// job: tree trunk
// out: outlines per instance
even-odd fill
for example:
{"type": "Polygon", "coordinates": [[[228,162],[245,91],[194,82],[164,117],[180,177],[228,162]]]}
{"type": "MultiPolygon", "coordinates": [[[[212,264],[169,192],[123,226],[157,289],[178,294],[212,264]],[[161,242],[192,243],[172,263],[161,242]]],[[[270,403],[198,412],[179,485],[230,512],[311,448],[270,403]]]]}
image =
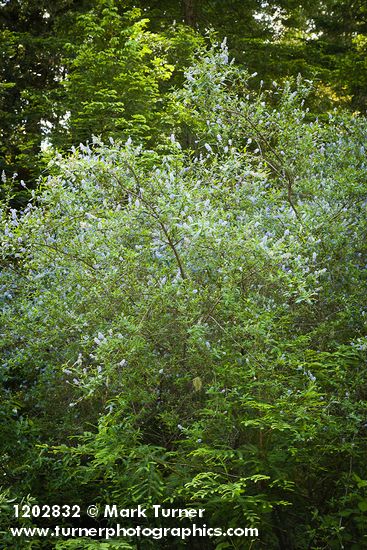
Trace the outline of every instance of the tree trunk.
{"type": "Polygon", "coordinates": [[[192,27],[195,27],[196,23],[196,0],[182,0],[182,5],[183,17],[185,24],[186,24],[192,27]]]}

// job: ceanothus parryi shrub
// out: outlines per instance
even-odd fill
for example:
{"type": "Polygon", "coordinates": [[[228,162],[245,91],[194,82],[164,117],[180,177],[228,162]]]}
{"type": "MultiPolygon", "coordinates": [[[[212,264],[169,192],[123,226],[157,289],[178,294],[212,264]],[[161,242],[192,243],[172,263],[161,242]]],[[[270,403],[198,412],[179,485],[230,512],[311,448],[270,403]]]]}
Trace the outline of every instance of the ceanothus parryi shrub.
{"type": "MultiPolygon", "coordinates": [[[[365,364],[366,200],[366,119],[334,111],[324,123],[312,119],[307,110],[307,90],[302,82],[253,93],[246,86],[251,76],[229,63],[225,44],[201,54],[187,73],[184,88],[173,95],[166,144],[155,151],[144,150],[132,142],[103,144],[96,138],[64,157],[55,154],[50,173],[23,212],[3,207],[2,299],[3,414],[21,440],[24,458],[14,458],[16,446],[9,434],[3,450],[5,468],[20,468],[37,457],[32,474],[15,481],[14,494],[30,493],[37,501],[71,498],[117,502],[121,506],[167,502],[199,504],[207,509],[207,524],[258,526],[266,548],[339,548],[340,543],[357,549],[362,539],[366,503],[363,456],[366,441],[365,364]],[[48,495],[38,482],[41,471],[48,471],[48,495]]],[[[255,548],[257,543],[222,539],[210,542],[207,548],[255,548]]],[[[64,540],[56,548],[69,547],[64,540]]]]}

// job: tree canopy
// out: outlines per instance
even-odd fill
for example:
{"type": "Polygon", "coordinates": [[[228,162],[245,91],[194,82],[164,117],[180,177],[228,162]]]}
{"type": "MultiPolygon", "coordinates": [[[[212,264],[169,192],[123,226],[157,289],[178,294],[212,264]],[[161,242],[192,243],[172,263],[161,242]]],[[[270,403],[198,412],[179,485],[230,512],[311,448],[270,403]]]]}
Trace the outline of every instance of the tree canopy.
{"type": "MultiPolygon", "coordinates": [[[[263,79],[267,85],[301,73],[304,77],[318,82],[314,111],[320,112],[339,103],[361,110],[366,109],[366,9],[364,3],[352,0],[298,3],[289,0],[276,2],[251,2],[204,0],[138,2],[115,0],[58,0],[52,3],[29,0],[7,0],[0,4],[0,39],[2,46],[0,69],[1,150],[0,167],[10,179],[15,173],[32,186],[45,166],[41,152],[47,142],[64,151],[95,134],[100,136],[134,134],[144,142],[157,139],[164,124],[165,103],[170,91],[182,81],[182,72],[191,62],[193,52],[201,43],[209,27],[217,33],[219,42],[226,37],[238,64],[259,75],[256,85],[263,79]]],[[[18,200],[24,203],[24,191],[17,184],[18,200]]]]}

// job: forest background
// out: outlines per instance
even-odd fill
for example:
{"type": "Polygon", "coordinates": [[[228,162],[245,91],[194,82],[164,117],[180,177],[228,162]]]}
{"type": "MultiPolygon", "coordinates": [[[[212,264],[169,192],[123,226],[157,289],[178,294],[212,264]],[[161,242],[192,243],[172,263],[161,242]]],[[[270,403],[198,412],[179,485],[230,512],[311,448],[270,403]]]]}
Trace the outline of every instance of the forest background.
{"type": "MultiPolygon", "coordinates": [[[[364,306],[366,267],[367,5],[363,1],[179,1],[58,0],[52,1],[0,1],[0,170],[2,174],[1,341],[1,404],[2,438],[0,446],[2,533],[4,548],[198,548],[363,549],[366,544],[366,311],[364,306]],[[90,539],[52,541],[35,538],[14,540],[9,533],[14,502],[33,504],[116,503],[121,507],[158,503],[205,508],[207,525],[258,527],[261,537],[251,540],[222,536],[212,540],[131,540],[103,542],[90,539]]],[[[21,519],[21,525],[45,525],[39,520],[21,519]]]]}

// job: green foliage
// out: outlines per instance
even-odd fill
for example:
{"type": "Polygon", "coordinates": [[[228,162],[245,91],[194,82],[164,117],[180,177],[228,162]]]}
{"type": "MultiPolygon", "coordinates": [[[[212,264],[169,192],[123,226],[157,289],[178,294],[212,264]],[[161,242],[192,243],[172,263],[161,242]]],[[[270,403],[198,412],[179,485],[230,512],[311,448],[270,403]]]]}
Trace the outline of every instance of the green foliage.
{"type": "MultiPolygon", "coordinates": [[[[1,6],[1,12],[7,10],[11,25],[0,25],[0,41],[2,54],[0,62],[0,108],[1,120],[0,143],[0,170],[5,172],[10,177],[16,171],[20,179],[29,179],[37,177],[39,173],[35,166],[42,136],[40,127],[42,119],[52,121],[52,116],[49,101],[51,91],[54,86],[53,79],[57,54],[55,41],[50,39],[48,29],[42,29],[39,18],[35,16],[28,29],[23,29],[20,21],[14,20],[14,6],[1,6]],[[47,59],[44,53],[45,49],[48,53],[47,59]],[[39,35],[32,37],[32,32],[39,35]]],[[[20,188],[19,200],[24,200],[24,194],[20,188]]],[[[3,23],[4,13],[2,14],[1,23],[3,23]]]]}
{"type": "Polygon", "coordinates": [[[355,2],[351,0],[328,0],[321,2],[311,0],[301,3],[290,0],[280,0],[263,2],[255,0],[245,2],[238,0],[227,0],[225,3],[217,0],[188,0],[181,2],[166,0],[162,2],[137,2],[145,11],[155,29],[160,32],[166,29],[170,22],[182,19],[203,34],[210,27],[214,28],[221,40],[226,37],[237,63],[244,64],[251,73],[256,71],[264,80],[267,87],[273,80],[282,81],[300,73],[306,78],[316,80],[318,84],[314,99],[314,109],[320,112],[336,103],[346,104],[362,110],[366,107],[366,85],[365,74],[366,52],[363,44],[367,26],[367,11],[364,2],[355,2]]]}
{"type": "MultiPolygon", "coordinates": [[[[311,119],[307,105],[309,89],[300,79],[296,85],[273,86],[272,91],[252,90],[251,75],[229,62],[225,42],[219,47],[203,51],[186,73],[183,88],[173,93],[164,117],[169,130],[155,150],[136,145],[131,139],[106,145],[96,138],[65,156],[56,155],[49,166],[50,174],[22,212],[3,204],[2,309],[3,398],[1,412],[14,433],[24,434],[23,453],[15,453],[16,439],[10,434],[2,441],[1,456],[8,486],[18,495],[29,493],[37,502],[116,503],[120,508],[159,503],[206,508],[205,523],[225,528],[248,525],[259,529],[260,540],[220,538],[207,542],[209,548],[352,548],[361,547],[365,530],[366,362],[365,260],[366,202],[365,159],[366,119],[335,110],[325,121],[311,119]],[[12,471],[21,472],[19,479],[11,479],[12,471]]],[[[161,540],[146,548],[181,548],[179,540],[161,540]]],[[[55,548],[73,548],[74,541],[62,541],[55,548]]],[[[190,548],[203,548],[201,541],[189,540],[190,548]]]]}
{"type": "MultiPolygon", "coordinates": [[[[129,0],[56,0],[52,2],[28,0],[8,0],[0,4],[0,41],[2,54],[0,58],[0,169],[10,179],[15,172],[19,177],[13,189],[13,206],[25,206],[30,194],[19,184],[23,179],[29,188],[35,188],[38,176],[47,172],[46,161],[50,155],[50,145],[62,152],[97,135],[106,140],[110,137],[125,140],[130,135],[150,147],[166,132],[166,103],[170,101],[172,86],[181,86],[183,69],[189,65],[194,52],[205,40],[209,29],[218,36],[219,41],[226,37],[237,63],[262,76],[268,88],[274,80],[281,83],[300,73],[306,78],[317,81],[311,109],[321,113],[336,104],[345,104],[362,111],[366,108],[366,10],[363,2],[328,0],[322,3],[311,1],[300,5],[290,0],[271,2],[228,0],[224,3],[216,0],[198,0],[141,2],[129,0]],[[45,160],[44,149],[48,149],[45,160]]],[[[252,80],[251,86],[257,88],[259,77],[252,80]]]]}
{"type": "Polygon", "coordinates": [[[155,122],[159,120],[162,99],[160,93],[160,83],[170,78],[174,67],[167,62],[166,55],[168,44],[163,38],[146,30],[148,21],[141,18],[140,10],[135,9],[120,15],[115,2],[101,1],[89,12],[78,17],[77,24],[71,37],[72,42],[65,45],[70,55],[64,60],[68,67],[68,73],[63,83],[66,90],[66,101],[62,106],[70,116],[65,125],[67,134],[59,139],[60,145],[77,143],[88,139],[93,135],[127,137],[131,135],[138,138],[149,138],[154,130],[155,122]]]}

